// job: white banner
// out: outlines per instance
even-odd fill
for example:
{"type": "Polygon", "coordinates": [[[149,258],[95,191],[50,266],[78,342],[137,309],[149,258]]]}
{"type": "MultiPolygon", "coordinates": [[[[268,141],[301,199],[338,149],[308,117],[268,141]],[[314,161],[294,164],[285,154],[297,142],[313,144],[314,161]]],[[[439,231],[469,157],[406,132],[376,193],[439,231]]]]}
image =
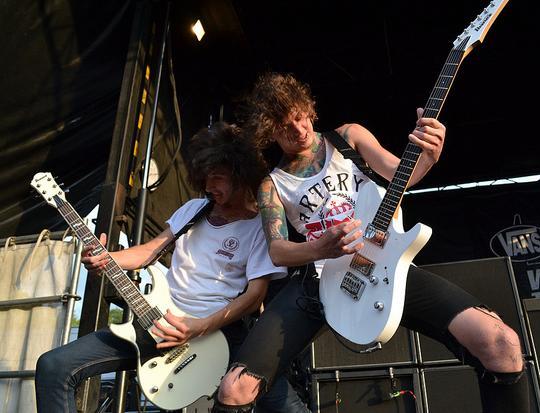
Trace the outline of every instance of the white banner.
{"type": "MultiPolygon", "coordinates": [[[[69,291],[75,244],[73,240],[54,241],[47,238],[48,231],[44,230],[35,244],[18,245],[9,239],[0,250],[0,301],[37,298],[64,294],[69,291]]],[[[32,307],[13,308],[0,311],[0,371],[35,370],[36,361],[41,354],[61,344],[66,314],[66,306],[61,301],[32,307]]],[[[0,379],[0,413],[31,413],[36,411],[34,384],[34,378],[0,379]]]]}

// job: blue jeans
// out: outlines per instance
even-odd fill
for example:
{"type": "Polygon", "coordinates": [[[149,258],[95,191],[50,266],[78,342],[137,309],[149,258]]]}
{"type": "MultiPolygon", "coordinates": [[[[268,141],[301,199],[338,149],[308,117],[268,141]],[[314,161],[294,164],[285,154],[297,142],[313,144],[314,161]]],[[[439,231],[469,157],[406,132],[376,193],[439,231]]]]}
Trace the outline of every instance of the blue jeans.
{"type": "MultiPolygon", "coordinates": [[[[71,413],[76,412],[75,395],[75,389],[83,380],[89,377],[115,371],[136,369],[136,353],[134,347],[128,342],[115,336],[108,328],[86,335],[74,341],[45,353],[38,359],[36,370],[35,385],[38,412],[46,412],[71,413]]],[[[281,376],[272,387],[267,395],[259,401],[261,408],[260,413],[300,413],[309,412],[285,377],[281,376]]]]}

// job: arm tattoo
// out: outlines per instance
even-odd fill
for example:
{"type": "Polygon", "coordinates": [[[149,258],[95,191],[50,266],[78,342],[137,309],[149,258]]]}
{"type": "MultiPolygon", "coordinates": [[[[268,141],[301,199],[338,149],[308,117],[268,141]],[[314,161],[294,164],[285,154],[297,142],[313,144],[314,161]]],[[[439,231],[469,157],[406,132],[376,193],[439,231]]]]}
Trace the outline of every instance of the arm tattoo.
{"type": "Polygon", "coordinates": [[[259,190],[258,198],[258,202],[262,218],[263,227],[268,244],[273,240],[288,239],[288,232],[286,222],[286,218],[284,209],[280,201],[273,183],[269,177],[264,179],[259,190]]]}

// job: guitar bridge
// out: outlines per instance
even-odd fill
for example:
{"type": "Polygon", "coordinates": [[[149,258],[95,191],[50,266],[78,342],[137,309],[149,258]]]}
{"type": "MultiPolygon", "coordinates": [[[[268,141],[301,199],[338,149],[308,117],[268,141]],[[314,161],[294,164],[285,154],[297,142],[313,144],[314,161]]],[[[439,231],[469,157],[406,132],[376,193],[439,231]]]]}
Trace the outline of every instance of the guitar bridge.
{"type": "Polygon", "coordinates": [[[366,284],[363,280],[359,277],[350,272],[347,272],[344,277],[339,288],[355,300],[359,300],[359,299],[365,288],[366,284]]]}
{"type": "Polygon", "coordinates": [[[370,223],[365,230],[363,238],[367,241],[380,247],[383,247],[388,237],[388,232],[377,229],[374,225],[370,223]]]}

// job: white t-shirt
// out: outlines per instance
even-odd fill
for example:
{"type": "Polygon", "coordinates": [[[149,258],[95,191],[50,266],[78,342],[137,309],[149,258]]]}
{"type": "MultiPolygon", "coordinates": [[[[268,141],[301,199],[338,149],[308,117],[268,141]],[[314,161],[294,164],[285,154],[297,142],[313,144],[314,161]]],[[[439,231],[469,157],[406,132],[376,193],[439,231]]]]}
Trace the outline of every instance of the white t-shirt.
{"type": "MultiPolygon", "coordinates": [[[[204,216],[177,240],[173,254],[170,268],[167,275],[172,298],[176,305],[188,314],[197,317],[206,317],[220,310],[244,291],[249,281],[267,275],[272,275],[272,280],[286,277],[287,268],[274,266],[269,256],[267,244],[262,228],[260,214],[253,218],[235,221],[221,226],[212,226],[204,216]]],[[[194,199],[189,201],[176,211],[167,222],[172,232],[176,234],[208,201],[204,199],[194,199]]]]}

